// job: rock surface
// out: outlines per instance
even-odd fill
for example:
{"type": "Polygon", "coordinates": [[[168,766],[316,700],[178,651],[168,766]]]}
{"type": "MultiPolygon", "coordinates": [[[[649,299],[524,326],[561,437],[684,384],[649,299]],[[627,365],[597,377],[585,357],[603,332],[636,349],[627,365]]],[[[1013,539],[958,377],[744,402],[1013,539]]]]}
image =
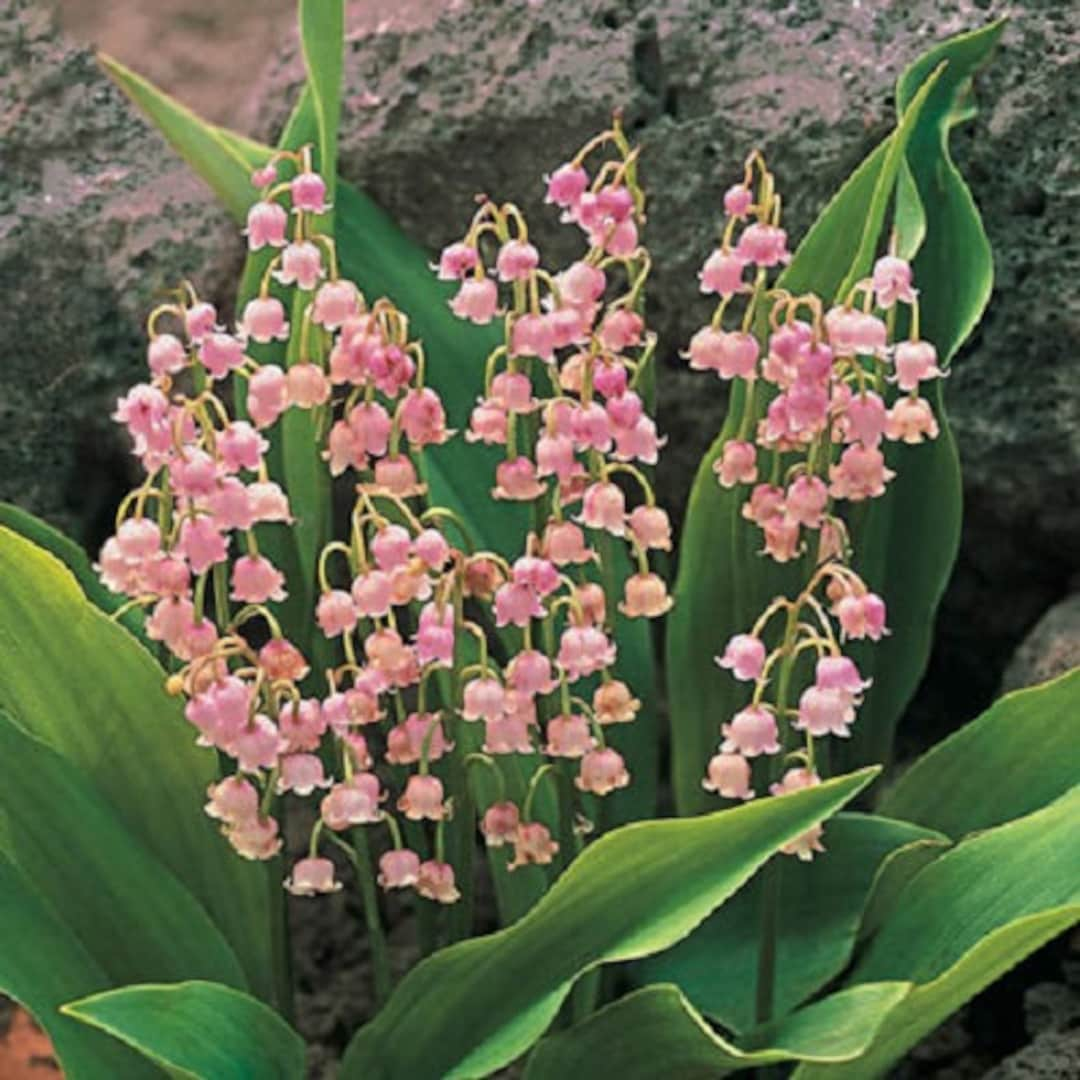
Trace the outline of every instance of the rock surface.
{"type": "Polygon", "coordinates": [[[0,340],[3,352],[0,403],[0,495],[46,517],[83,539],[100,540],[99,522],[131,479],[128,450],[109,418],[117,394],[142,375],[142,323],[159,294],[187,275],[214,286],[241,249],[208,192],[135,114],[97,66],[92,53],[63,41],[45,7],[23,0],[0,0],[0,247],[0,340]]]}
{"type": "Polygon", "coordinates": [[[1080,594],[1074,594],[1051,608],[1039,621],[1023,642],[1010,662],[1003,679],[1003,691],[1013,690],[1043,682],[1061,675],[1080,664],[1080,594]]]}

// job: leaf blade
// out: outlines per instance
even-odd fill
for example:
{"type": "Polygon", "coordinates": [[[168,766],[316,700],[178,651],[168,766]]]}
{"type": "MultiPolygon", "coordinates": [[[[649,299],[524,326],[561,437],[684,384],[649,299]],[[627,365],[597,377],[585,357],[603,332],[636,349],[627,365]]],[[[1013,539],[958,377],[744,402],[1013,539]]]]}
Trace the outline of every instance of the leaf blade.
{"type": "Polygon", "coordinates": [[[249,1080],[253,1077],[269,1080],[302,1080],[305,1074],[305,1045],[295,1031],[277,1014],[252,997],[214,982],[190,981],[176,984],[132,986],[84,997],[64,1005],[62,1013],[116,1038],[168,1071],[199,1080],[249,1080]]]}
{"type": "Polygon", "coordinates": [[[343,1062],[342,1077],[390,1078],[427,1075],[483,1076],[518,1056],[543,1032],[579,974],[597,965],[632,959],[663,948],[678,940],[745,881],[778,846],[850,798],[872,778],[872,769],[798,793],[698,819],[655,821],[629,825],[608,834],[586,849],[528,915],[507,929],[442,950],[407,975],[384,1010],[353,1039],[343,1062]],[[408,1016],[425,1016],[423,1033],[408,1027],[408,1016]],[[724,852],[723,869],[718,868],[717,852],[724,852]],[[394,1037],[409,1029],[409,1039],[394,1037]]]}
{"type": "Polygon", "coordinates": [[[263,941],[268,933],[266,867],[240,864],[200,809],[204,790],[217,776],[212,758],[196,747],[177,700],[164,694],[164,672],[132,636],[87,601],[70,572],[51,555],[10,530],[0,526],[0,655],[0,704],[17,716],[26,729],[66,757],[108,801],[122,821],[176,876],[205,907],[236,951],[254,991],[272,1000],[273,977],[263,941]]]}

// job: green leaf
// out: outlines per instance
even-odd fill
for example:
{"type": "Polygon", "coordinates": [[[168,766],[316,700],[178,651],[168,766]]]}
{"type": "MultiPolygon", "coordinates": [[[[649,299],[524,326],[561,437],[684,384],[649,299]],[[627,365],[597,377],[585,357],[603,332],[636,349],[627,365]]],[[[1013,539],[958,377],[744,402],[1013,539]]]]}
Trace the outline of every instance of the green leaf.
{"type": "Polygon", "coordinates": [[[569,1076],[618,1076],[622,1080],[652,1080],[665,1075],[685,1080],[711,1080],[744,1069],[794,1061],[810,1061],[828,1064],[850,1061],[865,1053],[886,1016],[910,991],[909,983],[884,983],[847,989],[790,1015],[754,1040],[756,1049],[743,1048],[715,1033],[675,985],[654,985],[625,996],[569,1030],[543,1039],[529,1058],[524,1080],[557,1080],[569,1076]]]}
{"type": "Polygon", "coordinates": [[[318,158],[317,165],[327,184],[327,202],[333,203],[337,178],[337,151],[343,78],[344,0],[300,0],[299,13],[301,42],[316,121],[318,158]]]}
{"type": "MultiPolygon", "coordinates": [[[[914,842],[948,843],[946,838],[901,821],[844,812],[828,823],[825,834],[826,853],[805,864],[793,859],[783,860],[776,965],[775,1010],[778,1016],[791,1011],[841,972],[850,961],[861,919],[876,871],[888,855],[914,842]]],[[[758,968],[761,880],[760,874],[689,936],[671,949],[634,965],[632,977],[636,985],[658,982],[676,982],[696,1008],[734,1032],[746,1032],[755,1025],[753,991],[758,968]]]]}
{"type": "Polygon", "coordinates": [[[48,1034],[67,1080],[99,1080],[104,1077],[121,1077],[130,1080],[159,1077],[159,1073],[136,1056],[96,1032],[90,1031],[59,1013],[57,1008],[68,999],[108,987],[109,979],[71,931],[7,857],[0,852],[0,991],[16,1000],[32,1013],[48,1034]]]}
{"type": "Polygon", "coordinates": [[[242,158],[220,134],[219,129],[201,119],[189,109],[160,91],[145,79],[105,53],[98,53],[98,59],[106,73],[137,107],[149,115],[162,135],[205,181],[232,215],[243,221],[253,200],[253,194],[248,167],[242,158]]]}
{"type": "Polygon", "coordinates": [[[346,1052],[341,1077],[406,1078],[428,1075],[466,1077],[487,1075],[525,1051],[548,1026],[579,975],[601,964],[630,960],[667,948],[681,938],[742,885],[776,848],[843,804],[867,784],[876,771],[867,770],[795,794],[696,819],[641,822],[616,829],[589,846],[527,915],[505,930],[444,949],[417,966],[404,978],[384,1010],[358,1033],[346,1052]]]}
{"type": "MultiPolygon", "coordinates": [[[[867,1056],[829,1076],[878,1077],[909,1048],[966,1001],[1046,941],[1080,919],[1080,829],[1080,786],[1042,810],[972,837],[933,862],[911,880],[850,978],[854,984],[899,979],[920,984],[886,1021],[867,1056]]],[[[804,1069],[798,1076],[817,1077],[813,1069],[804,1069]]]]}
{"type": "Polygon", "coordinates": [[[1080,829],[1080,784],[1055,802],[1035,813],[969,838],[929,865],[908,884],[894,913],[875,937],[852,977],[859,982],[901,978],[925,982],[937,977],[985,935],[1009,921],[1053,907],[1080,902],[1080,829]]]}
{"type": "Polygon", "coordinates": [[[858,940],[862,941],[877,931],[895,908],[897,902],[910,880],[951,846],[949,841],[943,838],[917,840],[896,849],[883,860],[875,875],[863,913],[858,932],[858,940]]]}
{"type": "Polygon", "coordinates": [[[297,1033],[276,1013],[252,997],[216,983],[191,981],[172,985],[138,985],[89,996],[63,1006],[62,1013],[115,1037],[175,1075],[196,1080],[299,1080],[305,1076],[305,1045],[297,1033]]]}
{"type": "MultiPolygon", "coordinates": [[[[10,503],[0,502],[0,525],[8,528],[48,551],[63,563],[73,574],[89,600],[107,614],[115,613],[128,599],[113,593],[103,585],[83,547],[46,522],[10,503]]],[[[119,621],[141,640],[145,640],[143,633],[144,617],[141,609],[133,608],[121,616],[119,621]]]]}
{"type": "Polygon", "coordinates": [[[1080,749],[1075,718],[1080,714],[1080,668],[1045,684],[1006,695],[982,715],[927,752],[883,796],[880,812],[911,820],[958,838],[966,833],[995,826],[1038,809],[1067,791],[1077,781],[1080,749]]]}
{"type": "MultiPolygon", "coordinates": [[[[888,603],[891,636],[876,644],[862,643],[851,651],[864,673],[875,680],[848,745],[841,747],[836,762],[845,769],[865,760],[888,761],[895,727],[924,672],[931,647],[935,614],[952,570],[960,540],[962,496],[959,456],[945,413],[942,381],[938,380],[927,390],[941,429],[938,439],[920,446],[890,445],[886,459],[897,474],[884,496],[851,516],[856,569],[888,603]]],[[[914,235],[900,237],[906,254],[917,254],[912,265],[920,294],[921,333],[936,346],[942,364],[949,362],[977,324],[992,292],[992,254],[975,203],[948,151],[949,132],[954,125],[975,115],[968,94],[973,73],[988,60],[1005,25],[1000,20],[974,32],[955,37],[930,50],[900,77],[897,90],[898,109],[906,109],[927,73],[946,61],[945,69],[932,90],[910,140],[907,157],[911,182],[898,185],[896,221],[914,235]]]]}
{"type": "MultiPolygon", "coordinates": [[[[986,247],[964,245],[974,235],[970,220],[954,207],[948,215],[924,213],[911,203],[916,188],[927,203],[939,199],[941,183],[963,185],[947,157],[946,142],[952,105],[1001,32],[998,25],[945,42],[902,77],[898,104],[903,116],[896,131],[858,167],[806,236],[779,284],[795,292],[811,290],[828,299],[869,269],[894,187],[898,193],[897,219],[912,235],[903,238],[907,253],[927,233],[915,270],[921,293],[924,333],[947,359],[974,323],[988,293],[989,273],[986,247]],[[980,305],[954,314],[951,327],[941,311],[952,295],[938,293],[939,277],[956,273],[958,260],[978,286],[967,299],[980,305]]],[[[734,387],[726,423],[698,469],[684,524],[675,609],[669,618],[667,644],[671,703],[673,779],[677,806],[682,813],[698,812],[711,805],[699,782],[715,742],[718,723],[741,707],[748,693],[712,664],[712,657],[732,634],[745,631],[774,595],[793,595],[808,578],[806,565],[777,566],[757,555],[759,536],[738,515],[745,490],[720,490],[711,469],[725,442],[735,435],[744,404],[744,387],[734,387]]],[[[887,758],[895,724],[925,668],[934,612],[955,556],[959,525],[959,476],[954,447],[938,400],[934,401],[943,435],[929,446],[890,448],[890,463],[900,474],[885,496],[852,516],[850,526],[859,570],[888,603],[892,637],[871,647],[851,650],[864,672],[875,679],[849,743],[838,747],[834,766],[887,758]]]]}
{"type": "Polygon", "coordinates": [[[87,601],[70,572],[54,557],[5,527],[0,531],[0,702],[32,733],[64,756],[108,802],[128,829],[185,885],[218,925],[240,960],[253,991],[272,1000],[273,976],[268,948],[268,867],[243,863],[224,842],[201,809],[205,790],[217,776],[213,757],[197,747],[178,700],[164,694],[164,672],[134,637],[87,601]]]}
{"type": "Polygon", "coordinates": [[[1080,921],[1080,905],[1068,905],[1019,918],[990,933],[975,945],[954,965],[933,981],[917,987],[885,1019],[870,1050],[862,1057],[847,1065],[813,1066],[804,1064],[794,1073],[794,1080],[870,1080],[887,1074],[889,1067],[973,996],[1011,969],[1021,960],[1080,921]]]}
{"type": "Polygon", "coordinates": [[[49,746],[23,731],[0,709],[0,851],[22,871],[100,965],[113,984],[154,979],[213,978],[243,989],[247,984],[234,953],[206,913],[174,876],[127,830],[81,772],[49,746]]]}

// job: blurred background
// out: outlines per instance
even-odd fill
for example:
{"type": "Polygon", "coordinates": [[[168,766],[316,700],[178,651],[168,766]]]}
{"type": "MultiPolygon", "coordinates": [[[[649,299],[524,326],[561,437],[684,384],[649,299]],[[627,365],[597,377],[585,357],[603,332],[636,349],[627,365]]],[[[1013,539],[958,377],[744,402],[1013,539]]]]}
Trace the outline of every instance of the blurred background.
{"type": "MultiPolygon", "coordinates": [[[[719,382],[690,372],[677,354],[709,311],[696,289],[696,270],[713,243],[719,199],[754,146],[765,151],[783,194],[789,232],[796,242],[833,190],[893,124],[893,85],[900,70],[933,42],[1007,12],[996,0],[765,0],[751,5],[704,0],[360,0],[349,4],[341,169],[433,252],[461,231],[477,190],[523,204],[541,248],[558,261],[576,249],[541,202],[542,178],[622,106],[632,135],[643,144],[642,170],[650,195],[649,243],[657,267],[648,296],[650,321],[660,334],[659,424],[670,440],[658,475],[661,500],[678,520],[698,460],[720,425],[725,397],[719,382]]],[[[156,292],[187,276],[226,309],[243,253],[240,237],[208,193],[111,86],[95,63],[93,48],[103,48],[216,122],[272,142],[303,80],[290,0],[154,0],[0,0],[0,495],[46,517],[97,551],[119,497],[134,479],[128,447],[108,417],[115,399],[143,370],[142,322],[156,292]]],[[[931,669],[900,730],[902,759],[973,717],[1000,692],[1080,663],[1080,314],[1080,174],[1075,117],[1080,111],[1080,20],[1075,3],[1016,0],[1000,54],[977,81],[978,117],[954,133],[953,149],[981,207],[996,257],[995,293],[984,323],[954,364],[946,393],[965,468],[966,527],[960,559],[941,612],[931,669]]],[[[1012,1049],[1026,1036],[1018,989],[1012,1006],[980,1036],[1012,1049]]],[[[959,1030],[951,1061],[970,1052],[971,1035],[959,1030]]],[[[935,1075],[927,1062],[910,1075],[935,1075]]]]}

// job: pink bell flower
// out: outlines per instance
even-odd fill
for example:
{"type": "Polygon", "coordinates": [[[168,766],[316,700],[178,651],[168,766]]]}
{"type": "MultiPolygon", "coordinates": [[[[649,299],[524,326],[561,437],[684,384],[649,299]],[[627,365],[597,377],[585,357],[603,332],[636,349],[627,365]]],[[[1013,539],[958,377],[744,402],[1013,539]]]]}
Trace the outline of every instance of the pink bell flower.
{"type": "Polygon", "coordinates": [[[527,280],[531,274],[539,266],[539,255],[536,248],[531,243],[514,239],[506,242],[499,250],[496,261],[496,269],[499,279],[504,282],[521,281],[527,280]]]}
{"type": "Polygon", "coordinates": [[[735,678],[744,681],[755,681],[761,677],[766,657],[765,644],[758,638],[748,634],[737,634],[730,639],[722,656],[716,657],[716,663],[723,669],[730,670],[735,678]]]}
{"type": "Polygon", "coordinates": [[[746,758],[738,754],[720,753],[713,756],[708,763],[707,776],[701,783],[704,789],[729,799],[740,799],[746,801],[754,798],[755,794],[751,785],[751,767],[746,758]]]}
{"type": "Polygon", "coordinates": [[[271,600],[277,602],[284,601],[287,596],[284,576],[269,560],[262,556],[245,555],[235,561],[231,577],[231,599],[244,603],[261,604],[271,600]]]}
{"type": "Polygon", "coordinates": [[[513,841],[514,847],[514,859],[506,866],[510,872],[527,864],[540,865],[549,865],[559,850],[559,844],[553,840],[549,829],[539,821],[520,824],[513,841]]]}
{"type": "Polygon", "coordinates": [[[548,722],[546,728],[547,743],[544,748],[544,753],[552,757],[579,758],[594,748],[597,743],[591,732],[588,721],[583,715],[577,714],[555,716],[548,722]]]}
{"type": "Polygon", "coordinates": [[[448,863],[429,860],[420,865],[415,889],[419,895],[433,901],[444,904],[453,904],[460,898],[460,894],[455,884],[453,867],[448,863]]]}
{"type": "Polygon", "coordinates": [[[576,787],[581,791],[603,796],[629,785],[630,777],[622,757],[616,750],[608,747],[591,751],[582,756],[579,774],[574,781],[576,787]]]}
{"type": "Polygon", "coordinates": [[[444,799],[444,792],[442,783],[436,776],[415,774],[409,777],[405,790],[397,802],[397,807],[409,820],[416,821],[424,820],[441,821],[448,815],[449,808],[444,799]]]}
{"type": "Polygon", "coordinates": [[[753,443],[737,440],[729,440],[724,445],[721,457],[714,462],[713,471],[717,476],[720,486],[730,489],[740,484],[752,484],[758,479],[757,460],[757,451],[753,443]]]}
{"type": "Polygon", "coordinates": [[[289,405],[287,378],[284,371],[276,365],[263,365],[248,381],[247,409],[257,428],[263,428],[273,425],[289,405]]]}
{"type": "Polygon", "coordinates": [[[293,753],[282,757],[280,761],[280,771],[276,789],[278,795],[292,792],[301,797],[310,795],[318,788],[331,787],[332,781],[325,777],[322,760],[315,754],[307,753],[293,753]]]}
{"type": "Polygon", "coordinates": [[[286,233],[288,218],[286,211],[277,202],[261,201],[252,205],[247,216],[247,225],[244,232],[248,239],[248,247],[250,251],[257,251],[267,246],[284,247],[286,243],[286,233]]]}
{"type": "Polygon", "coordinates": [[[408,849],[391,849],[380,856],[378,882],[379,886],[385,890],[415,886],[418,880],[421,865],[419,855],[408,849]]]}
{"type": "Polygon", "coordinates": [[[147,360],[150,371],[157,377],[176,373],[183,369],[188,363],[187,349],[177,337],[168,333],[162,333],[153,338],[148,345],[147,360]]]}
{"type": "Polygon", "coordinates": [[[373,772],[356,773],[348,780],[334,785],[321,802],[320,811],[323,822],[333,831],[342,831],[355,825],[378,823],[382,819],[383,813],[379,805],[383,797],[378,778],[373,772]]]}
{"type": "Polygon", "coordinates": [[[274,340],[288,341],[290,330],[282,303],[274,297],[257,297],[246,304],[241,321],[241,329],[245,337],[259,343],[268,343],[274,340]]]}
{"type": "Polygon", "coordinates": [[[508,843],[514,843],[517,837],[520,824],[520,813],[518,807],[512,802],[505,801],[491,804],[485,812],[481,820],[480,829],[485,839],[486,847],[501,847],[508,843]]]}
{"type": "Polygon", "coordinates": [[[722,297],[729,297],[747,290],[747,286],[743,278],[744,271],[749,260],[744,256],[736,252],[726,252],[718,249],[712,253],[706,261],[699,275],[701,292],[707,294],[716,294],[722,297]]]}
{"type": "Polygon", "coordinates": [[[592,484],[586,489],[583,499],[582,515],[577,519],[589,528],[606,530],[617,537],[625,535],[626,511],[625,496],[619,487],[613,483],[604,481],[592,484]]]}
{"type": "Polygon", "coordinates": [[[342,884],[334,879],[335,869],[331,860],[320,857],[310,857],[298,861],[293,867],[291,874],[284,880],[284,888],[294,896],[308,896],[338,892],[342,888],[342,884]]]}
{"type": "Polygon", "coordinates": [[[485,325],[491,322],[498,308],[498,290],[495,282],[488,278],[471,278],[462,282],[460,289],[450,302],[450,307],[454,315],[459,318],[466,319],[478,325],[485,325]]]}
{"type": "Polygon", "coordinates": [[[329,330],[338,330],[352,317],[357,313],[359,306],[359,294],[354,282],[342,279],[324,283],[316,294],[312,310],[312,322],[329,330]]]}
{"type": "Polygon", "coordinates": [[[328,208],[325,202],[326,192],[326,184],[321,176],[313,172],[302,172],[292,179],[290,189],[294,211],[298,212],[302,211],[317,214],[324,213],[328,208]]]}
{"type": "Polygon", "coordinates": [[[596,721],[603,726],[618,723],[628,723],[634,720],[641,706],[641,700],[634,698],[628,686],[622,680],[611,680],[600,684],[594,692],[592,704],[596,721]]]}
{"type": "Polygon", "coordinates": [[[918,293],[912,286],[912,270],[908,260],[888,255],[878,259],[874,266],[871,281],[878,307],[887,310],[894,306],[898,300],[908,304],[914,303],[918,293]]]}
{"type": "Polygon", "coordinates": [[[762,754],[774,754],[781,751],[776,720],[772,713],[764,707],[752,705],[735,714],[731,722],[722,725],[723,742],[720,749],[724,753],[739,753],[747,757],[755,757],[762,754]]]}
{"type": "Polygon", "coordinates": [[[282,253],[280,268],[272,272],[272,276],[283,285],[289,286],[294,285],[304,291],[312,291],[325,275],[320,249],[310,241],[289,243],[282,253]]]}

